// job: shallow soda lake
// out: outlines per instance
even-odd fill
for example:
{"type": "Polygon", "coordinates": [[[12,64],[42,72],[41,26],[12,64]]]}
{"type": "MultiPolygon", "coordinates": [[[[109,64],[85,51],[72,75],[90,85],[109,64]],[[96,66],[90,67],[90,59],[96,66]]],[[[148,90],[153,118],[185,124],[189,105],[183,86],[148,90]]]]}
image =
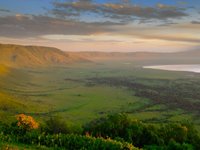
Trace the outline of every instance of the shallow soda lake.
{"type": "Polygon", "coordinates": [[[162,70],[175,71],[186,71],[191,72],[200,73],[200,64],[189,65],[185,65],[186,64],[182,65],[161,65],[147,66],[143,66],[143,68],[156,69],[162,70]]]}

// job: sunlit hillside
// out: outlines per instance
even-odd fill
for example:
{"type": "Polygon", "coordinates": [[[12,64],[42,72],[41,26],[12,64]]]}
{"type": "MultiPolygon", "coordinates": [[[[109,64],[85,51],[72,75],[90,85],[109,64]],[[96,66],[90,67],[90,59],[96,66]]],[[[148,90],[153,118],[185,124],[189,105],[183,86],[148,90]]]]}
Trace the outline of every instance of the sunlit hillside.
{"type": "Polygon", "coordinates": [[[64,65],[77,62],[86,62],[89,61],[79,56],[74,57],[70,56],[58,49],[54,48],[47,47],[29,46],[12,45],[6,44],[0,44],[0,64],[4,64],[11,67],[30,66],[28,67],[54,65],[54,66],[59,65],[64,65]]]}
{"type": "Polygon", "coordinates": [[[0,65],[0,76],[6,75],[9,71],[9,68],[4,65],[0,65]]]}

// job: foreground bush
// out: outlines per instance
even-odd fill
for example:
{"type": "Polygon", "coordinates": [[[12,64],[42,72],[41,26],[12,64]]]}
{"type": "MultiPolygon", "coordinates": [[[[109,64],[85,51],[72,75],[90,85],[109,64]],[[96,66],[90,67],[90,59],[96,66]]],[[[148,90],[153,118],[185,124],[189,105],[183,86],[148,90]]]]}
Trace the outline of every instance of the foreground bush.
{"type": "Polygon", "coordinates": [[[143,123],[137,120],[133,120],[129,118],[126,114],[115,114],[113,115],[109,115],[105,118],[101,118],[91,122],[85,126],[85,132],[89,132],[92,136],[99,137],[99,136],[106,137],[110,137],[113,139],[119,139],[119,138],[132,144],[138,147],[143,147],[146,145],[154,145],[161,146],[161,147],[170,145],[172,140],[178,144],[174,144],[174,147],[181,147],[184,143],[187,145],[192,145],[194,149],[199,150],[200,150],[200,139],[198,135],[198,131],[196,130],[192,124],[186,123],[174,123],[164,124],[159,126],[155,126],[148,124],[143,123]]]}
{"type": "Polygon", "coordinates": [[[22,130],[25,132],[28,131],[35,129],[37,129],[39,126],[39,124],[34,120],[32,116],[29,116],[24,114],[20,114],[16,116],[17,122],[17,126],[22,130]]]}
{"type": "Polygon", "coordinates": [[[168,145],[164,145],[160,146],[156,145],[149,145],[144,147],[143,149],[146,150],[194,150],[195,148],[190,144],[185,143],[181,144],[176,142],[172,140],[173,141],[170,141],[168,145]]]}
{"type": "Polygon", "coordinates": [[[17,122],[14,123],[9,126],[5,124],[0,124],[0,142],[15,143],[19,144],[19,143],[36,146],[44,146],[59,149],[64,148],[62,149],[77,150],[81,150],[79,149],[86,150],[138,150],[133,145],[126,142],[122,142],[113,140],[109,138],[103,138],[99,137],[97,138],[86,135],[68,134],[56,133],[59,132],[67,132],[69,131],[63,129],[67,129],[64,122],[60,121],[57,125],[55,119],[51,119],[46,126],[48,127],[46,131],[41,130],[37,129],[39,127],[38,126],[32,117],[28,116],[22,114],[22,115],[17,116],[17,122]],[[50,124],[50,123],[54,123],[55,127],[50,124]],[[49,132],[47,131],[53,131],[51,132],[47,133],[49,132]]]}
{"type": "Polygon", "coordinates": [[[49,147],[58,148],[62,148],[72,150],[81,150],[79,149],[86,150],[139,150],[133,146],[133,145],[126,142],[121,142],[110,139],[98,138],[87,136],[68,134],[55,134],[53,135],[37,134],[37,132],[28,132],[24,135],[19,137],[18,136],[10,135],[0,135],[0,141],[14,143],[22,143],[32,145],[44,146],[49,147]]]}
{"type": "Polygon", "coordinates": [[[51,134],[59,134],[57,133],[70,134],[74,133],[77,134],[82,134],[83,130],[82,127],[75,124],[70,124],[68,123],[63,119],[58,116],[52,116],[47,120],[46,120],[44,125],[40,128],[42,128],[41,130],[44,132],[51,134]]]}
{"type": "MultiPolygon", "coordinates": [[[[81,149],[87,149],[91,150],[96,149],[121,150],[121,149],[125,150],[138,149],[133,146],[136,146],[148,150],[200,150],[200,138],[197,131],[192,124],[187,122],[183,123],[173,123],[163,124],[155,126],[150,124],[144,123],[140,121],[131,119],[125,114],[116,114],[112,115],[109,115],[103,118],[98,119],[91,122],[86,125],[81,129],[67,126],[64,120],[60,120],[57,118],[49,118],[43,128],[40,124],[40,129],[36,129],[31,127],[27,128],[26,123],[24,127],[15,122],[10,125],[0,124],[0,142],[17,143],[22,143],[32,145],[44,146],[53,148],[58,149],[62,148],[65,149],[74,149],[72,150],[81,149]],[[86,133],[86,136],[82,134],[82,133],[86,133]],[[76,132],[75,129],[79,129],[76,132]],[[84,132],[81,130],[84,129],[84,132]]],[[[27,122],[22,119],[21,120],[23,122],[27,122]]]]}
{"type": "Polygon", "coordinates": [[[137,120],[132,120],[129,118],[124,114],[117,114],[113,115],[108,115],[107,117],[95,120],[88,124],[85,128],[86,132],[88,132],[93,136],[97,136],[108,137],[106,136],[113,138],[113,139],[118,137],[121,138],[126,141],[131,143],[136,146],[141,147],[145,145],[149,145],[154,144],[159,145],[164,143],[164,141],[163,140],[159,138],[157,129],[153,126],[147,126],[141,122],[137,120]]]}

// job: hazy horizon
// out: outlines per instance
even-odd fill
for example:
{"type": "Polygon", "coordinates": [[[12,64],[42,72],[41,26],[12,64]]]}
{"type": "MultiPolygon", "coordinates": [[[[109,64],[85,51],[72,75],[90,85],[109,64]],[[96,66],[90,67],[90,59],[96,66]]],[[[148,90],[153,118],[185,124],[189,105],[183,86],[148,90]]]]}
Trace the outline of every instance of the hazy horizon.
{"type": "Polygon", "coordinates": [[[159,0],[113,0],[109,1],[103,0],[48,0],[44,1],[38,0],[9,0],[0,2],[0,42],[8,44],[31,45],[54,47],[58,48],[64,51],[89,51],[112,52],[174,52],[198,49],[200,45],[200,21],[199,14],[200,2],[195,0],[186,1],[182,0],[167,1],[159,0]]]}

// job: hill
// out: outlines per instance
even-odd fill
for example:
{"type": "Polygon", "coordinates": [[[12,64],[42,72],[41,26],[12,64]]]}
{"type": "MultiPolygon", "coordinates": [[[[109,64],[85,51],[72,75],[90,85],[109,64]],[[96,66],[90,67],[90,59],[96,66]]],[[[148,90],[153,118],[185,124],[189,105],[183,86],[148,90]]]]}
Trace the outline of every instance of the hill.
{"type": "Polygon", "coordinates": [[[116,61],[121,60],[132,61],[136,63],[137,64],[143,64],[147,65],[156,64],[189,64],[200,63],[200,51],[198,50],[193,50],[191,51],[187,51],[171,53],[164,53],[144,52],[100,52],[72,52],[69,54],[76,56],[81,56],[85,58],[89,59],[93,61],[116,61]]]}
{"type": "Polygon", "coordinates": [[[6,75],[9,71],[9,68],[4,65],[0,65],[0,76],[6,75]]]}
{"type": "Polygon", "coordinates": [[[3,64],[7,66],[17,67],[24,66],[39,66],[54,65],[52,66],[59,65],[63,65],[76,62],[86,62],[89,61],[83,58],[84,57],[77,56],[73,56],[69,55],[58,49],[49,47],[31,46],[25,46],[6,44],[0,44],[0,64],[3,64]]]}
{"type": "MultiPolygon", "coordinates": [[[[56,66],[63,65],[80,62],[89,62],[93,61],[97,62],[108,61],[116,61],[121,60],[132,61],[138,64],[146,65],[159,64],[189,64],[200,63],[200,51],[196,50],[172,53],[164,53],[142,52],[65,52],[60,50],[56,48],[49,47],[35,46],[24,46],[8,44],[0,44],[0,64],[13,67],[30,67],[39,66],[56,66]]],[[[4,68],[0,68],[0,71],[4,68]]]]}

